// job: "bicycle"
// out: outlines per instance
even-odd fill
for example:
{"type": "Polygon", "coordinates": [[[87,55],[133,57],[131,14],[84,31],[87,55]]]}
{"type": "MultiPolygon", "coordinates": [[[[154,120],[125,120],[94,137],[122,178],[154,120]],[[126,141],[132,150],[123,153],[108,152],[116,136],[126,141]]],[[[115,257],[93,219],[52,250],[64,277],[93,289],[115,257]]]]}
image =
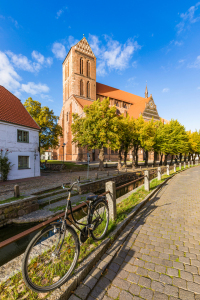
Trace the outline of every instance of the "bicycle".
{"type": "Polygon", "coordinates": [[[78,180],[72,184],[68,190],[68,195],[64,218],[60,221],[52,223],[44,228],[38,233],[34,237],[30,242],[25,252],[22,263],[22,272],[23,278],[27,286],[32,290],[39,293],[51,291],[59,287],[67,281],[74,269],[78,259],[80,250],[80,244],[77,232],[71,225],[72,224],[80,233],[80,240],[83,244],[89,236],[96,240],[100,240],[105,236],[109,222],[109,211],[107,202],[105,197],[96,195],[87,197],[86,202],[87,211],[86,224],[78,222],[74,217],[70,200],[72,188],[77,184],[79,189],[80,180],[78,180]],[[70,212],[68,214],[68,207],[70,212]]]}

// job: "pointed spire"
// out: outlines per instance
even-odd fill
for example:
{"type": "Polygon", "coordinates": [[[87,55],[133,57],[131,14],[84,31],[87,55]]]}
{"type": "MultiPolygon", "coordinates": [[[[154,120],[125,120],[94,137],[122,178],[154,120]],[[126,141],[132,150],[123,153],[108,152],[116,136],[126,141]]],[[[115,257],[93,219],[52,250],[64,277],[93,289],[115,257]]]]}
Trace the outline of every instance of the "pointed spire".
{"type": "Polygon", "coordinates": [[[146,85],[145,94],[145,98],[148,98],[148,91],[147,86],[147,82],[146,80],[146,85]]]}

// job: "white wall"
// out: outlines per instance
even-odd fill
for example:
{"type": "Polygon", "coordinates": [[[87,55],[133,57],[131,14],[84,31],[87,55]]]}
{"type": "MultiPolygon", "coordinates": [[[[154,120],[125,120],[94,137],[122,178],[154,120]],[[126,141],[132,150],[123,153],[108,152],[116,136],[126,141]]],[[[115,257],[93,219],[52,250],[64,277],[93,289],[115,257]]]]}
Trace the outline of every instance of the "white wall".
{"type": "Polygon", "coordinates": [[[3,122],[0,121],[0,150],[3,149],[3,156],[7,150],[9,160],[13,165],[11,170],[8,176],[8,180],[18,179],[32,177],[40,176],[40,156],[38,151],[39,143],[39,131],[35,129],[3,122]],[[17,129],[22,130],[29,132],[29,143],[17,142],[17,129]],[[29,156],[29,169],[18,169],[18,156],[29,156]]]}

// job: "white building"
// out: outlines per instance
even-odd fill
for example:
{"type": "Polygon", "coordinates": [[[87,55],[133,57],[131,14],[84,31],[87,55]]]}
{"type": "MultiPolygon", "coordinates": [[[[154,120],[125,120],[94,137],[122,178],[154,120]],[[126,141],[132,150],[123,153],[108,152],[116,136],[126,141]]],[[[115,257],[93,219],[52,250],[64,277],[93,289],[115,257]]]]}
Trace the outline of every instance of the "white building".
{"type": "Polygon", "coordinates": [[[0,150],[3,155],[7,152],[9,160],[13,165],[11,170],[8,175],[8,180],[18,179],[32,177],[40,176],[40,166],[39,143],[39,132],[40,128],[25,108],[19,99],[2,86],[0,86],[0,150]]]}

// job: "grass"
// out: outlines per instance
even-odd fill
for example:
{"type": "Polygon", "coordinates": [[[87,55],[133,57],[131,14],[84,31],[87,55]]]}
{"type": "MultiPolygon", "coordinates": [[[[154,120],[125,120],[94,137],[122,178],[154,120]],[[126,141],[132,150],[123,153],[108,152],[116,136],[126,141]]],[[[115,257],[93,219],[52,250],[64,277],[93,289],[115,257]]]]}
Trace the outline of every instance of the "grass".
{"type": "MultiPolygon", "coordinates": [[[[121,202],[117,204],[117,216],[116,220],[109,222],[108,230],[105,238],[110,235],[110,234],[116,227],[121,221],[123,221],[136,205],[140,202],[153,190],[169,176],[165,175],[162,175],[162,179],[158,182],[157,178],[153,179],[150,184],[150,192],[144,190],[144,187],[139,188],[136,192],[121,202]]],[[[15,300],[22,299],[26,299],[33,300],[40,299],[40,295],[28,289],[25,285],[23,281],[21,272],[18,273],[9,279],[9,280],[1,284],[0,285],[0,291],[1,299],[4,300],[17,299],[15,300]]],[[[80,253],[78,263],[76,267],[79,266],[82,261],[93,251],[94,251],[101,242],[102,241],[95,241],[90,238],[87,239],[85,243],[81,245],[80,253]]],[[[171,175],[175,172],[171,171],[171,175]]],[[[64,261],[67,257],[64,257],[63,260],[64,261]]],[[[50,292],[46,296],[50,295],[50,292]]]]}
{"type": "Polygon", "coordinates": [[[24,199],[25,197],[26,196],[22,196],[18,197],[12,197],[4,200],[0,200],[0,204],[7,203],[18,200],[24,199]]]}

